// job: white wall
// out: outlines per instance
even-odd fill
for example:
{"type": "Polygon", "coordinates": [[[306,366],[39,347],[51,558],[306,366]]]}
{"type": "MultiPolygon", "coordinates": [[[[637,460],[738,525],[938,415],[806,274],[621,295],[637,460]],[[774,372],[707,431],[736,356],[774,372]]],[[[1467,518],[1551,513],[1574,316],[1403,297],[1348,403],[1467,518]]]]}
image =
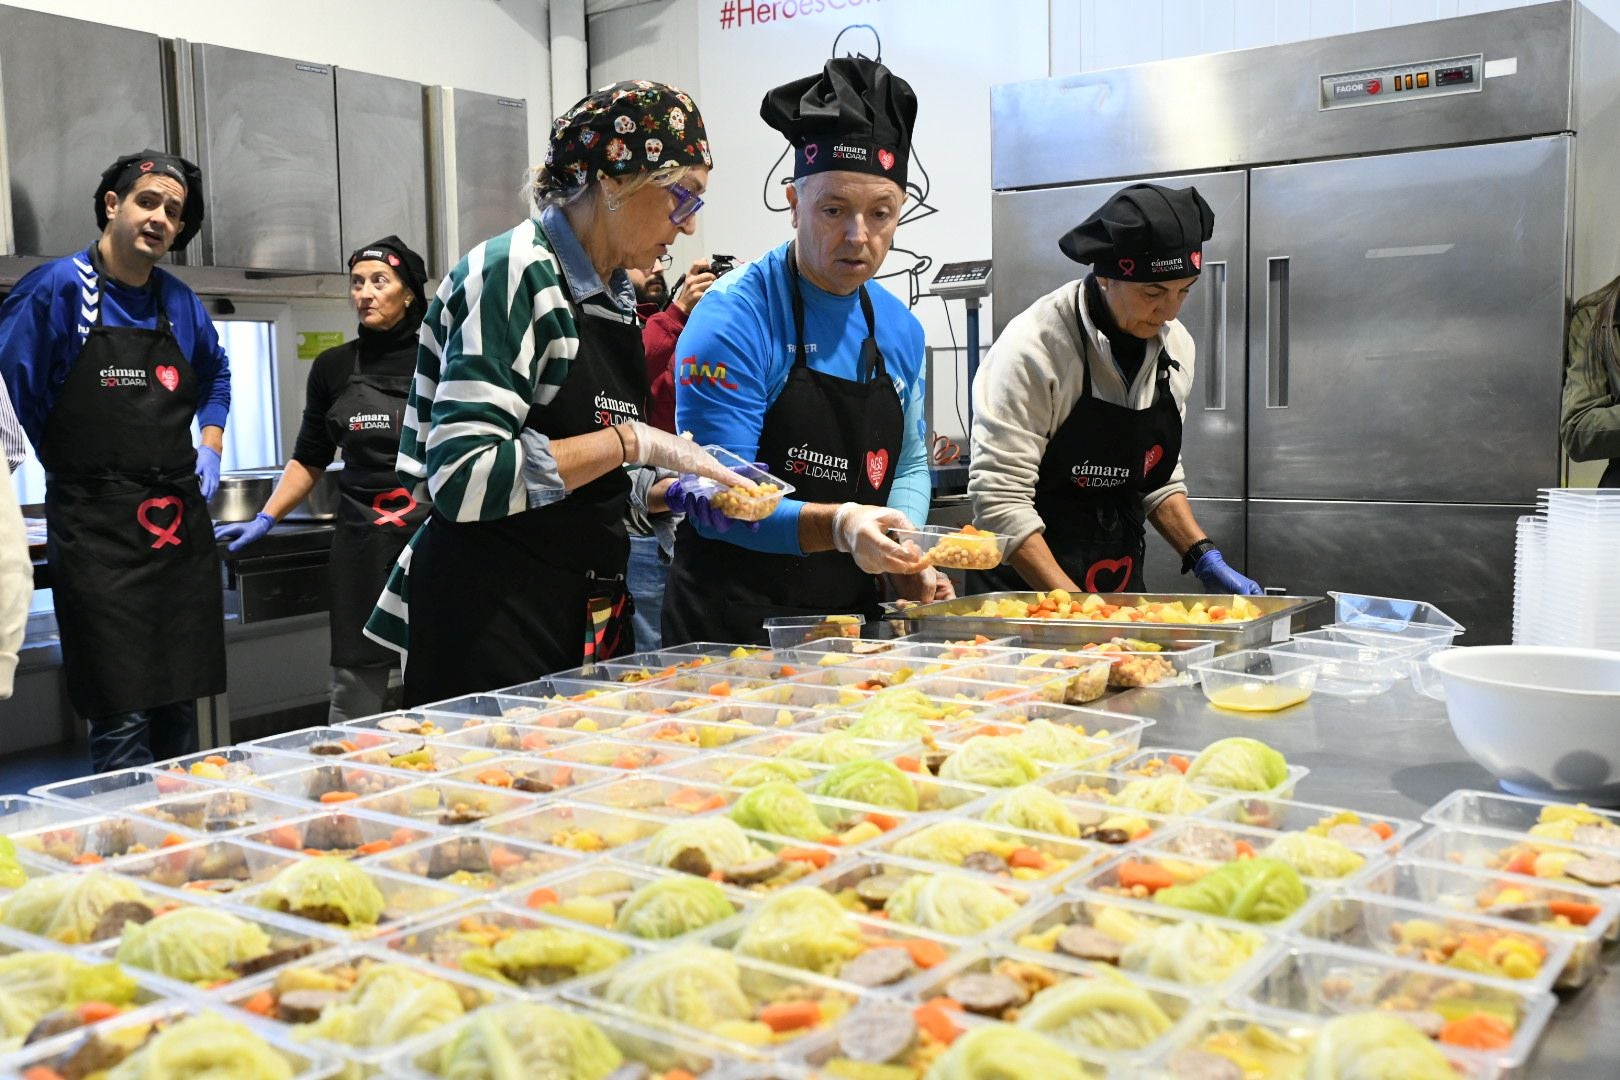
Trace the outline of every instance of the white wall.
{"type": "Polygon", "coordinates": [[[531,148],[544,146],[551,115],[547,0],[412,0],[390,3],[363,3],[352,0],[3,0],[4,4],[205,43],[345,67],[393,77],[527,99],[531,148]]]}

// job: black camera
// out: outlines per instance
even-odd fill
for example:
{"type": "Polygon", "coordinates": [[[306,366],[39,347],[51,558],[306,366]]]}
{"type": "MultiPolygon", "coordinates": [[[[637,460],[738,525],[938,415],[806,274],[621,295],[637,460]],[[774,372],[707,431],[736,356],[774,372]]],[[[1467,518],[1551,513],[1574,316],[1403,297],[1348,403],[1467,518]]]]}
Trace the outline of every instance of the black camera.
{"type": "Polygon", "coordinates": [[[735,257],[721,254],[713,254],[707,269],[717,278],[734,269],[736,264],[735,257]]]}

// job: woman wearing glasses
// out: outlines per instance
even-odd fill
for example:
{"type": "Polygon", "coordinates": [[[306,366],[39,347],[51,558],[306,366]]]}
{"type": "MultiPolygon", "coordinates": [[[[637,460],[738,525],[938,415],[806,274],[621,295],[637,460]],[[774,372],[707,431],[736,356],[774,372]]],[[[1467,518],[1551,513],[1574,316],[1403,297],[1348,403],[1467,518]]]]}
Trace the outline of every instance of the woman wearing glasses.
{"type": "Polygon", "coordinates": [[[445,278],[428,310],[397,461],[400,477],[431,494],[434,510],[399,560],[365,630],[368,636],[403,653],[405,705],[516,684],[632,648],[624,579],[629,547],[623,519],[631,503],[652,514],[668,512],[664,494],[673,473],[698,473],[730,484],[741,481],[694,444],[644,423],[648,384],[634,299],[624,268],[650,266],[682,232],[690,233],[712,163],[702,120],[691,98],[675,88],[647,81],[620,82],[587,96],[555,122],[545,165],[535,170],[530,191],[534,214],[516,228],[478,244],[445,278]]]}

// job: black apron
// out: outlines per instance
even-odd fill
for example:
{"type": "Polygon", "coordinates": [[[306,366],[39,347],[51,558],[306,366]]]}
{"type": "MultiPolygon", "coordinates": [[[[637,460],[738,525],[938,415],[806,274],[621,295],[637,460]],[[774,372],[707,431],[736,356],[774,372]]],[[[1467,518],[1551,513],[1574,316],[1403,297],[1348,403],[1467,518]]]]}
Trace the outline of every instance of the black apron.
{"type": "MultiPolygon", "coordinates": [[[[1141,498],[1168,483],[1181,453],[1182,421],[1169,385],[1170,373],[1179,366],[1162,348],[1157,359],[1153,403],[1140,411],[1093,397],[1088,347],[1081,352],[1083,383],[1080,398],[1050,441],[1042,460],[1035,488],[1035,508],[1045,525],[1044,538],[1062,569],[1083,591],[1101,593],[1146,591],[1142,573],[1145,551],[1145,520],[1141,498]]],[[[968,592],[1031,589],[1010,564],[993,571],[968,573],[968,592]]],[[[1085,332],[1077,285],[1075,317],[1081,334],[1085,332]]]]}
{"type": "Polygon", "coordinates": [[[384,375],[365,371],[366,352],[354,341],[354,371],[325,416],[333,441],[342,448],[344,463],[337,479],[341,500],[329,561],[331,666],[347,668],[387,667],[398,663],[398,653],[363,636],[362,629],[398,558],[432,508],[399,484],[395,469],[401,423],[413,375],[384,375]]]}
{"type": "MultiPolygon", "coordinates": [[[[630,547],[624,520],[632,483],[628,471],[616,467],[558,501],[495,520],[455,523],[434,510],[413,547],[409,581],[410,649],[404,675],[404,704],[411,705],[522,683],[584,663],[588,649],[599,660],[634,651],[629,600],[624,581],[630,547]]],[[[616,423],[644,418],[649,389],[639,326],[634,316],[619,312],[600,295],[577,307],[579,346],[563,385],[548,405],[532,407],[524,424],[554,440],[593,433],[616,423]]]]}
{"type": "MultiPolygon", "coordinates": [[[[792,246],[787,260],[796,342],[793,365],[782,391],[765,414],[756,458],[797,488],[790,498],[813,503],[887,504],[903,439],[904,411],[876,342],[873,307],[864,285],[858,293],[867,333],[861,349],[858,380],[848,380],[810,368],[806,361],[803,299],[792,246]]],[[[758,552],[699,534],[689,521],[678,528],[674,557],[666,584],[662,628],[665,646],[700,640],[766,644],[762,621],[768,617],[831,613],[862,614],[874,619],[879,613],[878,578],[861,570],[847,553],[825,552],[796,556],[758,552]]]]}
{"type": "Polygon", "coordinates": [[[195,473],[196,453],[190,433],[198,398],[196,374],[169,329],[160,294],[153,293],[159,312],[156,329],[103,326],[101,305],[46,423],[39,455],[47,474],[47,548],[68,693],[78,715],[91,720],[222,693],[226,685],[221,568],[209,514],[195,473]]]}
{"type": "Polygon", "coordinates": [[[1599,488],[1620,488],[1620,458],[1610,459],[1610,460],[1598,483],[1599,488]]]}

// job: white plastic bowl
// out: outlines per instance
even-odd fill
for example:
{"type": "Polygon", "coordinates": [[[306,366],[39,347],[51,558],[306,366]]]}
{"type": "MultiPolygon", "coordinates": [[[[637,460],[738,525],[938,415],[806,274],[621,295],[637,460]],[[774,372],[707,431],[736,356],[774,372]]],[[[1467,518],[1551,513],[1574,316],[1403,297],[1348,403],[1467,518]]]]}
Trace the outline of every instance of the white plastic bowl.
{"type": "Polygon", "coordinates": [[[1470,756],[1497,776],[1503,788],[1516,794],[1609,804],[1620,803],[1620,651],[1524,646],[1486,646],[1452,649],[1432,655],[1428,661],[1444,682],[1446,707],[1455,734],[1470,756]]]}

